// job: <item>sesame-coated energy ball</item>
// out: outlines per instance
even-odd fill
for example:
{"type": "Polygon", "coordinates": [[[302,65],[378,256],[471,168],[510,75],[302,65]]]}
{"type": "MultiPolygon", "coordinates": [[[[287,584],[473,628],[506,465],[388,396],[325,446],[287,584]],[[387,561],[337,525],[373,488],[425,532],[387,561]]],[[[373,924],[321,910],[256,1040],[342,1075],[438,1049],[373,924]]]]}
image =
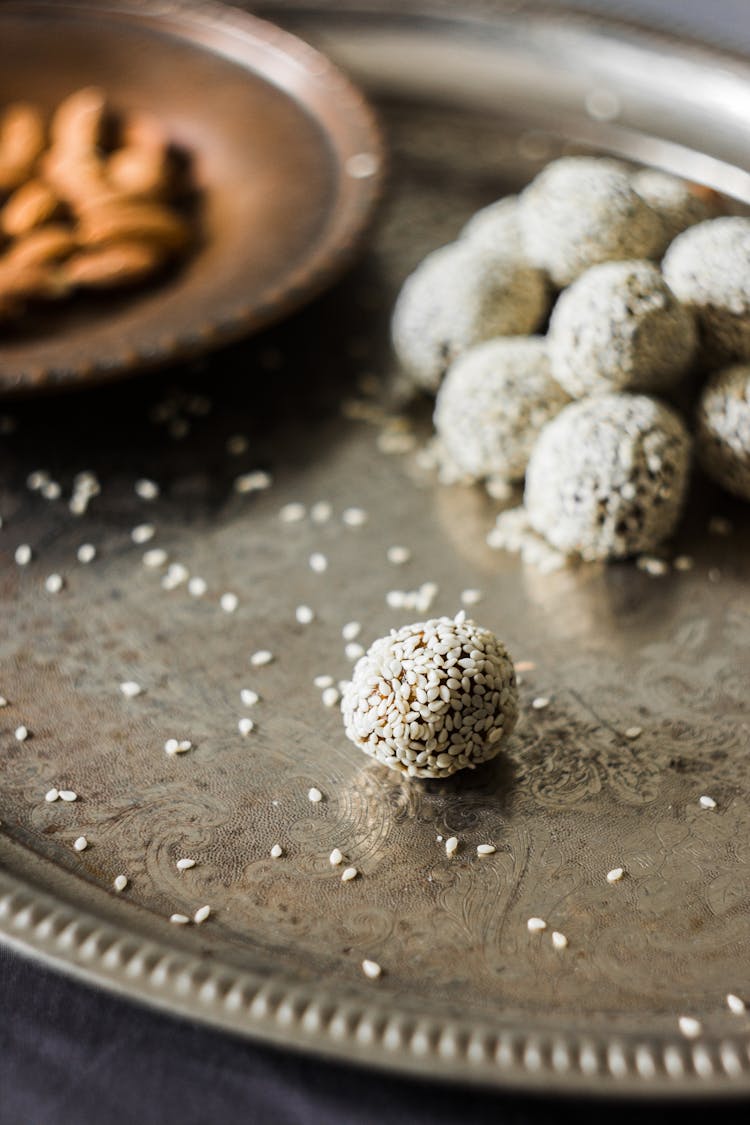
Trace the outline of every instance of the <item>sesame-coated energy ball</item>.
{"type": "Polygon", "coordinates": [[[663,238],[660,256],[677,235],[691,226],[711,218],[715,213],[715,209],[683,180],[660,170],[652,169],[643,169],[633,174],[631,178],[632,186],[641,197],[660,217],[663,229],[663,238]]]}
{"type": "Polygon", "coordinates": [[[444,778],[464,768],[471,768],[496,756],[515,727],[518,714],[516,678],[513,663],[504,646],[493,633],[466,619],[463,611],[453,619],[444,617],[406,626],[376,641],[354,667],[353,677],[343,696],[342,709],[346,733],[353,743],[380,762],[411,777],[444,778]]]}
{"type": "Polygon", "coordinates": [[[496,336],[527,334],[535,329],[547,312],[547,286],[542,274],[513,253],[500,251],[463,239],[430,253],[404,283],[394,310],[392,325],[393,344],[403,368],[417,386],[434,392],[450,364],[461,354],[475,344],[496,336]]]}
{"type": "Polygon", "coordinates": [[[462,229],[461,236],[483,245],[510,252],[522,256],[521,236],[518,215],[518,196],[507,196],[496,201],[476,212],[462,229]]]}
{"type": "Polygon", "coordinates": [[[696,330],[692,314],[683,307],[666,284],[657,266],[649,261],[606,262],[588,270],[560,295],[550,321],[549,344],[552,374],[572,397],[622,390],[660,391],[676,383],[690,365],[696,346],[696,330]]]}
{"type": "Polygon", "coordinates": [[[511,481],[522,479],[532,449],[540,430],[569,402],[568,397],[551,376],[546,341],[540,337],[501,337],[471,348],[451,366],[438,393],[434,418],[436,429],[445,451],[455,465],[466,477],[477,480],[496,477],[511,481]]]}
{"type": "Polygon", "coordinates": [[[632,187],[628,173],[613,162],[589,157],[565,157],[549,164],[520,195],[519,218],[524,250],[529,261],[548,272],[555,283],[561,287],[569,284],[588,268],[601,262],[655,257],[663,246],[663,227],[659,217],[632,187]]]}
{"type": "Polygon", "coordinates": [[[717,372],[710,378],[702,394],[697,414],[697,439],[699,458],[707,473],[731,493],[750,501],[750,365],[734,365],[717,372]]]}
{"type": "Polygon", "coordinates": [[[663,273],[668,284],[681,302],[693,310],[697,318],[704,352],[710,361],[724,363],[733,359],[750,360],[750,219],[742,217],[723,217],[695,225],[678,236],[668,249],[663,261],[663,273]]]}
{"type": "Polygon", "coordinates": [[[570,404],[542,431],[531,456],[527,472],[524,501],[532,528],[564,554],[577,554],[588,560],[617,558],[652,550],[673,532],[682,511],[688,481],[691,439],[675,411],[644,395],[607,394],[570,404]]]}

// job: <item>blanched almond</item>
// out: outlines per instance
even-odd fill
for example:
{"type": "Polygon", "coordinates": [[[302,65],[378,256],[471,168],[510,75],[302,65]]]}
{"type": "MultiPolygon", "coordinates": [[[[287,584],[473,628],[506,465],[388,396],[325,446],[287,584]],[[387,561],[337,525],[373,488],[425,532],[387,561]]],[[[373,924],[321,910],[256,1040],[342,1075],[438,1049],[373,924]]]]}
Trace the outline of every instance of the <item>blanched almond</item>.
{"type": "Polygon", "coordinates": [[[163,262],[163,257],[153,245],[137,242],[120,242],[112,245],[80,252],[69,259],[62,267],[64,277],[72,285],[93,288],[112,288],[135,283],[150,275],[163,262]]]}
{"type": "Polygon", "coordinates": [[[181,248],[187,240],[189,232],[186,223],[174,212],[155,203],[142,202],[117,206],[106,206],[88,211],[82,216],[78,233],[79,239],[83,245],[95,245],[124,240],[144,241],[168,251],[174,251],[181,248]]]}
{"type": "Polygon", "coordinates": [[[16,241],[7,252],[5,260],[19,266],[36,265],[59,261],[70,254],[78,246],[71,230],[61,224],[50,224],[35,229],[16,241]]]}
{"type": "Polygon", "coordinates": [[[40,113],[36,107],[25,103],[16,103],[7,107],[0,118],[0,191],[9,191],[21,185],[31,174],[34,164],[44,148],[44,124],[40,113]]]}
{"type": "Polygon", "coordinates": [[[30,181],[18,188],[8,200],[0,213],[0,225],[5,234],[12,237],[24,234],[51,218],[58,206],[58,199],[49,185],[42,180],[37,179],[30,181]]]}
{"type": "Polygon", "coordinates": [[[70,159],[94,154],[101,139],[106,112],[106,100],[103,91],[99,87],[90,86],[81,89],[71,94],[60,103],[52,119],[51,132],[53,147],[70,159]]]}
{"type": "Polygon", "coordinates": [[[168,166],[166,150],[155,147],[130,146],[119,149],[110,156],[106,166],[106,173],[109,183],[117,190],[130,196],[141,197],[160,197],[165,193],[168,186],[168,166]]]}

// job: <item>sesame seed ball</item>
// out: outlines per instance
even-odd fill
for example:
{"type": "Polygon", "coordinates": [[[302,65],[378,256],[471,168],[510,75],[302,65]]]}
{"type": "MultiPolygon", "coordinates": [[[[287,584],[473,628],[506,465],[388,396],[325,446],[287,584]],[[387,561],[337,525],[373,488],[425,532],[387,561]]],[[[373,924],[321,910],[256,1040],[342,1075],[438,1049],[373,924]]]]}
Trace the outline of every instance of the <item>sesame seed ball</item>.
{"type": "Polygon", "coordinates": [[[675,383],[690,365],[696,346],[696,330],[692,314],[683,307],[666,284],[657,266],[647,261],[606,262],[589,269],[561,294],[555,306],[550,323],[549,342],[552,374],[571,397],[629,389],[659,391],[675,383]]]}
{"type": "Polygon", "coordinates": [[[465,618],[463,610],[454,619],[443,617],[406,626],[375,641],[356,666],[342,702],[345,730],[352,742],[378,761],[411,777],[442,778],[495,757],[515,727],[518,712],[516,679],[512,660],[502,643],[488,630],[465,618]]]}
{"type": "Polygon", "coordinates": [[[678,298],[696,313],[705,357],[713,362],[723,363],[731,359],[750,360],[750,219],[741,217],[723,217],[697,224],[679,235],[670,246],[664,258],[662,267],[666,281],[678,298]]]}
{"type": "Polygon", "coordinates": [[[731,493],[750,501],[750,365],[734,365],[713,373],[702,394],[697,414],[697,439],[699,458],[707,473],[731,493]]]}
{"type": "Polygon", "coordinates": [[[661,251],[657,256],[661,255],[676,236],[689,227],[711,218],[716,211],[705,199],[700,197],[684,180],[656,169],[644,169],[632,174],[631,183],[636,192],[661,219],[663,234],[661,251]]]}
{"type": "Polygon", "coordinates": [[[653,549],[672,533],[681,514],[688,481],[691,439],[675,411],[644,395],[607,394],[572,403],[544,428],[531,455],[527,472],[524,501],[532,527],[563,554],[578,554],[587,560],[624,557],[653,549]]]}
{"type": "Polygon", "coordinates": [[[534,443],[544,424],[552,419],[569,400],[566,394],[551,376],[546,341],[540,337],[501,337],[471,348],[451,366],[438,393],[434,418],[436,430],[446,452],[461,472],[472,479],[498,477],[510,481],[522,479],[534,443]]]}
{"type": "Polygon", "coordinates": [[[518,196],[507,196],[492,203],[476,212],[463,228],[460,236],[483,245],[510,252],[522,256],[521,236],[518,215],[518,196]]]}
{"type": "Polygon", "coordinates": [[[659,217],[634,190],[627,173],[613,162],[587,157],[566,157],[549,164],[520,195],[519,218],[524,250],[529,261],[547,271],[558,286],[566,286],[592,265],[607,261],[654,257],[663,244],[663,229],[659,217]]]}
{"type": "Polygon", "coordinates": [[[474,344],[499,335],[522,335],[533,331],[547,311],[547,288],[543,275],[514,254],[475,244],[473,240],[463,239],[429,254],[404,283],[394,310],[392,325],[393,344],[403,368],[417,386],[435,392],[450,363],[474,344]]]}

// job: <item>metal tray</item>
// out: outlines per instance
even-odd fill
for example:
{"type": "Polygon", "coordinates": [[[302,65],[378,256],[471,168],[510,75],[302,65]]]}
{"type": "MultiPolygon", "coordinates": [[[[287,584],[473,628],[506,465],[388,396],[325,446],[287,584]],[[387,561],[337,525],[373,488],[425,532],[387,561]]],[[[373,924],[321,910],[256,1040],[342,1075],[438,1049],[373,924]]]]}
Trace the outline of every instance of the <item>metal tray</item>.
{"type": "MultiPolygon", "coordinates": [[[[363,264],[326,298],[260,339],[154,380],[13,406],[16,429],[2,417],[0,692],[11,702],[0,714],[0,932],[5,943],[103,987],[235,1032],[393,1070],[500,1086],[626,1094],[748,1093],[750,1018],[730,1013],[724,996],[750,994],[749,738],[750,535],[746,509],[699,481],[676,550],[695,557],[694,570],[657,579],[626,563],[543,576],[484,544],[496,507],[475,489],[437,489],[408,453],[384,453],[378,379],[389,372],[387,325],[392,299],[407,270],[431,247],[452,237],[473,209],[521,183],[572,139],[672,167],[747,201],[750,64],[616,25],[507,13],[478,21],[337,11],[286,14],[288,24],[326,49],[376,94],[392,151],[392,180],[378,229],[363,264]],[[348,747],[337,712],[322,706],[314,675],[347,676],[341,626],[358,619],[364,643],[410,617],[386,606],[389,588],[412,589],[428,579],[440,587],[432,612],[456,612],[465,587],[482,589],[475,617],[500,632],[516,659],[536,665],[524,675],[524,719],[507,753],[482,770],[448,783],[407,784],[348,747]],[[161,588],[161,572],[145,569],[129,529],[147,520],[158,527],[153,542],[208,582],[204,598],[161,588]],[[95,470],[103,486],[84,515],[73,516],[65,502],[75,472],[95,470]],[[282,504],[324,500],[334,507],[328,523],[279,521],[282,504]],[[26,475],[43,467],[65,486],[59,501],[28,491],[26,475]],[[271,489],[237,494],[233,479],[255,468],[272,470],[271,489]],[[526,929],[533,914],[569,937],[565,951],[526,929]],[[347,884],[327,860],[336,845],[361,872],[347,884]],[[213,913],[201,926],[170,925],[171,912],[191,914],[205,902],[213,913]],[[412,548],[412,562],[392,568],[384,554],[396,542],[412,548]],[[161,483],[158,500],[137,498],[133,483],[144,476],[161,483]],[[718,513],[734,521],[732,536],[711,536],[705,526],[718,513]],[[162,749],[167,737],[191,739],[191,751],[171,759],[162,749]],[[50,785],[77,790],[77,803],[44,802],[50,785]],[[700,1019],[703,1032],[690,1041],[677,1030],[681,1014],[700,1019]],[[35,549],[30,566],[15,566],[12,551],[24,541],[35,549]],[[86,541],[98,547],[93,563],[76,563],[76,548],[86,541]],[[239,595],[237,612],[224,614],[217,601],[225,590],[239,595]],[[263,696],[250,713],[239,705],[243,686],[263,696]],[[55,571],[66,579],[60,594],[46,593],[44,578],[55,571]],[[454,834],[462,845],[450,861],[437,837],[454,834]],[[369,513],[362,527],[340,519],[351,505],[369,513]],[[145,693],[126,701],[118,684],[133,678],[145,693]],[[379,981],[363,977],[365,956],[384,967],[379,981]],[[295,622],[300,602],[317,611],[311,626],[295,622]],[[247,452],[228,453],[227,438],[247,434],[247,452]],[[323,575],[307,565],[313,550],[329,557],[323,575]],[[275,654],[268,667],[249,664],[258,648],[275,654]],[[236,729],[243,712],[257,724],[246,739],[236,729]],[[474,846],[488,840],[498,851],[480,860],[474,846]],[[180,874],[174,862],[186,854],[199,864],[180,874]],[[551,697],[546,711],[529,707],[537,694],[551,697]],[[605,879],[615,865],[627,871],[617,885],[605,879]],[[111,885],[120,872],[130,883],[118,896],[111,885]],[[82,833],[91,846],[78,854],[71,844],[82,833]],[[12,734],[21,722],[32,732],[24,743],[12,734]],[[325,800],[310,804],[308,787],[319,786],[325,800]]],[[[392,422],[384,443],[392,450],[400,432],[392,422]]]]}

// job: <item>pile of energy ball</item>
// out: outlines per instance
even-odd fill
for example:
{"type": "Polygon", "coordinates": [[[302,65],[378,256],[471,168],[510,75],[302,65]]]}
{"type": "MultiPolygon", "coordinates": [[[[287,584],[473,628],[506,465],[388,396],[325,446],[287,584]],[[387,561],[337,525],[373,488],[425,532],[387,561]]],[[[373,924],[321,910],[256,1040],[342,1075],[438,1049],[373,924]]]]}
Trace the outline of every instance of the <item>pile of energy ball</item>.
{"type": "Polygon", "coordinates": [[[525,479],[523,507],[502,513],[488,540],[494,546],[523,551],[526,557],[550,568],[571,558],[614,559],[651,552],[673,533],[686,502],[693,443],[704,470],[733,494],[750,500],[750,218],[720,215],[717,196],[656,170],[636,170],[607,158],[566,157],[549,164],[518,197],[507,197],[475,214],[456,241],[431,253],[405,282],[393,315],[393,341],[401,366],[415,387],[435,394],[436,455],[443,481],[484,481],[494,496],[507,497],[511,484],[525,479]],[[706,379],[692,423],[661,398],[689,389],[699,378],[706,379]]]}

